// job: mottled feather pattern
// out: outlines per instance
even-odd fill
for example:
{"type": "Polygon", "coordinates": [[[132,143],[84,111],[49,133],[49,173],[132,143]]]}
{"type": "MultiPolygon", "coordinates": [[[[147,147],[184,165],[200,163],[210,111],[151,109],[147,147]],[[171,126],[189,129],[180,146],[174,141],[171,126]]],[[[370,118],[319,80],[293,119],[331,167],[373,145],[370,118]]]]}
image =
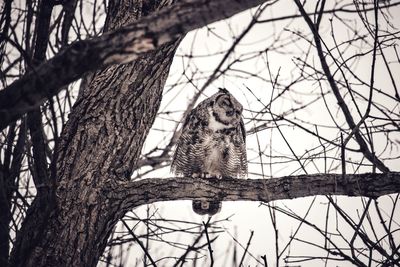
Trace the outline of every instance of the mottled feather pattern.
{"type": "MultiPolygon", "coordinates": [[[[242,106],[225,88],[217,93],[201,102],[198,106],[191,111],[184,122],[181,135],[177,143],[171,167],[172,172],[178,175],[197,177],[210,177],[214,176],[219,177],[242,178],[246,176],[247,172],[247,161],[246,154],[244,125],[241,117],[242,106]]],[[[194,202],[193,207],[196,213],[214,215],[219,209],[221,205],[218,201],[208,206],[206,204],[211,202],[203,203],[194,202]]]]}

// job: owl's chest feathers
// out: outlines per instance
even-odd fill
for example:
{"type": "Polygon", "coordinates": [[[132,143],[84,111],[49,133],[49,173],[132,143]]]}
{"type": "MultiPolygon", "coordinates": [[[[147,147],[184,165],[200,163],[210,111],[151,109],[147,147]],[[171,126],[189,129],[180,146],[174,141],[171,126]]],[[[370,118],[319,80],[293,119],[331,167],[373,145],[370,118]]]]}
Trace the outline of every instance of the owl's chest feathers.
{"type": "Polygon", "coordinates": [[[227,170],[237,169],[236,162],[231,160],[232,155],[236,152],[238,144],[238,131],[237,126],[223,123],[214,117],[212,110],[208,110],[208,116],[203,117],[203,119],[193,120],[193,127],[190,136],[190,143],[193,144],[191,152],[194,156],[193,161],[198,163],[202,171],[210,176],[236,176],[234,173],[227,173],[227,170]]]}
{"type": "Polygon", "coordinates": [[[203,143],[205,150],[205,155],[203,163],[205,171],[211,176],[222,176],[224,175],[223,171],[229,163],[229,156],[234,149],[234,144],[231,135],[224,135],[224,133],[220,132],[207,131],[203,143]]]}

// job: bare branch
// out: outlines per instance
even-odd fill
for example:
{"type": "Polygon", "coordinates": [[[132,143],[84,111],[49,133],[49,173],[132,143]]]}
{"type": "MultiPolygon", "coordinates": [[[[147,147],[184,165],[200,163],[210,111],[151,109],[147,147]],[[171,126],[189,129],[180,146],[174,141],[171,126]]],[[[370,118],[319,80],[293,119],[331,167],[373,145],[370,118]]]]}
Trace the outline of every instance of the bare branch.
{"type": "Polygon", "coordinates": [[[146,256],[147,256],[154,267],[156,267],[157,266],[153,259],[152,258],[148,251],[143,244],[136,236],[127,223],[123,220],[121,220],[124,225],[128,231],[132,236],[134,239],[140,246],[144,252],[146,256]]]}
{"type": "Polygon", "coordinates": [[[275,200],[290,199],[318,195],[336,195],[361,196],[375,198],[383,195],[395,193],[400,193],[400,172],[388,172],[390,173],[378,174],[367,173],[363,174],[346,174],[343,178],[343,174],[320,174],[292,176],[270,179],[215,179],[171,178],[164,179],[156,178],[145,179],[140,181],[114,182],[106,189],[106,193],[109,199],[117,200],[116,203],[120,203],[124,209],[129,210],[144,204],[148,204],[160,201],[183,200],[198,200],[207,198],[216,200],[227,201],[234,201],[243,200],[269,202],[275,200]]]}
{"type": "Polygon", "coordinates": [[[251,230],[249,239],[248,241],[244,252],[242,256],[241,260],[239,264],[239,266],[243,266],[243,262],[249,247],[251,243],[252,238],[254,233],[254,231],[252,231],[251,230]]]}
{"type": "Polygon", "coordinates": [[[303,6],[299,0],[294,0],[300,12],[305,20],[311,31],[313,35],[320,62],[330,86],[335,96],[349,126],[352,130],[352,134],[354,134],[356,140],[360,147],[360,150],[367,159],[374,164],[376,164],[376,167],[383,172],[389,172],[390,170],[385,166],[383,162],[378,159],[369,149],[367,144],[359,130],[354,120],[348,107],[341,94],[337,84],[334,79],[325,57],[322,45],[322,40],[318,32],[318,29],[311,20],[305,11],[303,6]]]}
{"type": "Polygon", "coordinates": [[[185,0],[178,3],[119,29],[96,38],[84,40],[76,42],[54,57],[41,65],[33,71],[27,74],[0,92],[0,130],[4,129],[8,124],[27,112],[38,106],[48,98],[58,93],[62,87],[80,78],[84,73],[112,64],[119,64],[131,62],[140,56],[178,38],[191,30],[231,16],[237,13],[265,2],[265,0],[239,0],[230,2],[228,6],[224,0],[213,1],[203,0],[185,0]]]}
{"type": "Polygon", "coordinates": [[[205,231],[207,240],[208,248],[210,256],[210,262],[211,260],[210,267],[212,267],[214,264],[213,251],[212,249],[210,240],[208,232],[208,225],[210,221],[211,217],[210,217],[208,221],[205,223],[203,220],[204,230],[205,231]]]}

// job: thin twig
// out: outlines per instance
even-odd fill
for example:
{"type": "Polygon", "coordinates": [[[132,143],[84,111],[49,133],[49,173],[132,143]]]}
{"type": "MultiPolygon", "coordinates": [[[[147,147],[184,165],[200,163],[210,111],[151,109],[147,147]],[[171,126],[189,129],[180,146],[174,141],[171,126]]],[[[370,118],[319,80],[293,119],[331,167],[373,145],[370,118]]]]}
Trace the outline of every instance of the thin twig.
{"type": "Polygon", "coordinates": [[[122,219],[121,220],[122,222],[128,231],[132,236],[134,238],[135,242],[137,242],[144,252],[145,254],[149,259],[151,263],[154,267],[157,267],[156,263],[154,261],[149,253],[146,249],[142,242],[138,239],[134,233],[130,228],[126,222],[122,219]]]}
{"type": "Polygon", "coordinates": [[[323,41],[320,36],[317,29],[312,21],[305,11],[303,6],[299,0],[295,0],[296,5],[297,5],[299,10],[310,29],[313,35],[314,40],[322,68],[325,74],[331,88],[345,117],[347,123],[352,130],[351,136],[353,133],[356,140],[360,147],[360,149],[364,156],[371,162],[376,165],[379,170],[383,172],[390,172],[389,168],[384,165],[385,164],[373,155],[369,149],[367,144],[359,130],[353,118],[349,109],[340,93],[337,83],[334,79],[325,57],[324,52],[322,46],[323,41]]]}
{"type": "Polygon", "coordinates": [[[210,239],[209,238],[208,229],[208,225],[210,221],[211,217],[210,217],[207,222],[208,223],[203,222],[204,228],[205,228],[205,232],[207,240],[209,253],[210,255],[210,259],[211,261],[210,266],[213,266],[214,264],[213,251],[211,245],[210,239]]]}
{"type": "Polygon", "coordinates": [[[264,265],[266,267],[268,267],[266,256],[267,255],[264,255],[260,257],[263,259],[264,265]]]}
{"type": "Polygon", "coordinates": [[[240,262],[239,265],[240,266],[244,266],[242,265],[245,257],[245,255],[246,255],[252,239],[254,233],[253,229],[250,233],[250,236],[244,252],[240,262]]]}

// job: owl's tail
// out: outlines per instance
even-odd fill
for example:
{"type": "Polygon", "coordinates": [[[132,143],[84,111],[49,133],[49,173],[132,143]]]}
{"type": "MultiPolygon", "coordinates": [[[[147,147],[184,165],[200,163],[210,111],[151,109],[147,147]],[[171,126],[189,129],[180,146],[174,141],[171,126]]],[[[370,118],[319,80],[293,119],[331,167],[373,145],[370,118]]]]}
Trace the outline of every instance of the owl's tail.
{"type": "Polygon", "coordinates": [[[194,200],[192,203],[192,207],[193,211],[200,215],[204,215],[208,214],[210,216],[214,215],[220,211],[222,206],[222,203],[219,201],[212,201],[198,200],[194,200]]]}

